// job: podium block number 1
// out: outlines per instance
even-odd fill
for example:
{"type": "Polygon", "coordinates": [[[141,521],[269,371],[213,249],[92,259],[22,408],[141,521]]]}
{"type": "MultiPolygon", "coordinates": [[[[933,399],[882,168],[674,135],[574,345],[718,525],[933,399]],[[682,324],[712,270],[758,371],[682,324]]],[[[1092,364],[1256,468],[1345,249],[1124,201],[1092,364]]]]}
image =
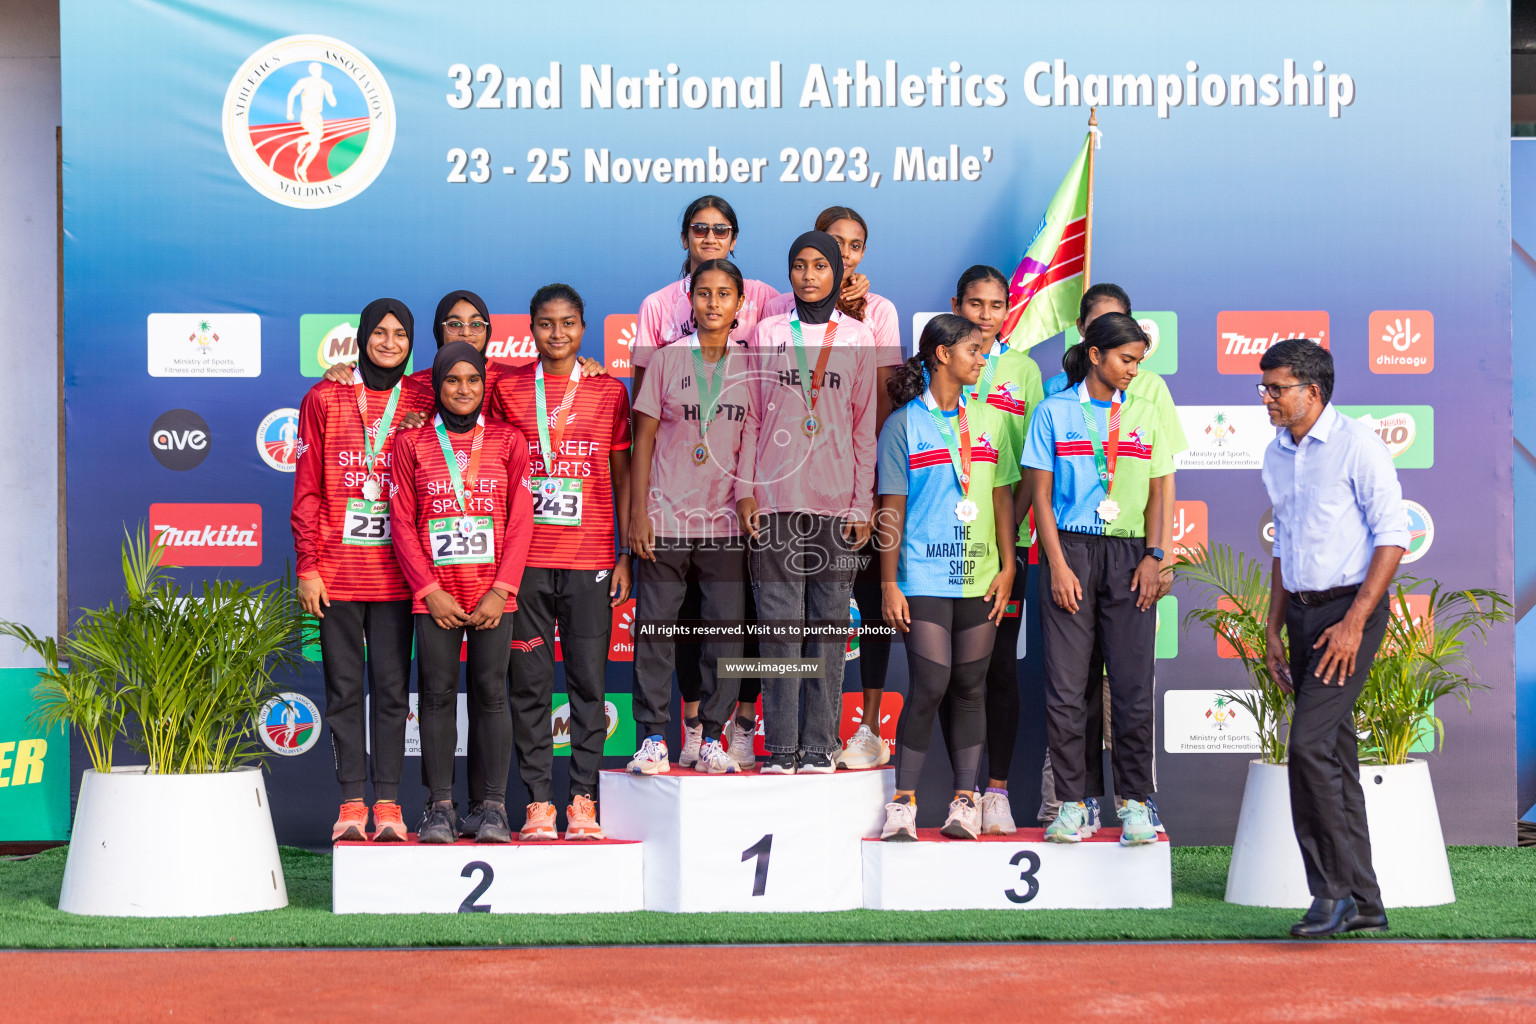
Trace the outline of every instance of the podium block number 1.
{"type": "Polygon", "coordinates": [[[756,861],[753,884],[752,897],[763,896],[766,891],[766,886],[773,835],[766,834],[758,841],[742,852],[741,861],[744,862],[755,857],[756,861]]]}

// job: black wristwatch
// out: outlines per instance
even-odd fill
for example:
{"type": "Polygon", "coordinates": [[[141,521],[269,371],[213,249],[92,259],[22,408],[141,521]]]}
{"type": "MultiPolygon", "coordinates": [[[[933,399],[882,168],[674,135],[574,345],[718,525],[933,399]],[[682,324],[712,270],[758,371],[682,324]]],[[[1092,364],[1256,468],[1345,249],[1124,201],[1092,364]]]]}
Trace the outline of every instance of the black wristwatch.
{"type": "Polygon", "coordinates": [[[1165,554],[1163,550],[1159,548],[1150,546],[1145,548],[1143,557],[1149,556],[1160,562],[1164,560],[1165,554]]]}
{"type": "Polygon", "coordinates": [[[620,556],[628,556],[633,557],[633,553],[631,547],[627,546],[620,546],[617,550],[616,554],[620,556]]]}

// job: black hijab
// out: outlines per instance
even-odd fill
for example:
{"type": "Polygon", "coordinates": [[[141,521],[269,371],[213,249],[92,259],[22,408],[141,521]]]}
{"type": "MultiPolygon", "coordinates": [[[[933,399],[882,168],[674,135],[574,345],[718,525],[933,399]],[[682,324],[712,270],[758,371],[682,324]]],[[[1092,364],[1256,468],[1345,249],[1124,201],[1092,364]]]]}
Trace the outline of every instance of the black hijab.
{"type": "Polygon", "coordinates": [[[413,345],[414,322],[410,310],[402,301],[392,298],[379,298],[368,304],[361,312],[357,336],[358,348],[358,367],[366,387],[372,390],[383,391],[392,389],[401,379],[410,360],[410,352],[413,345]],[[408,342],[407,357],[393,368],[383,368],[376,365],[371,359],[368,352],[368,343],[373,332],[385,316],[391,313],[395,315],[406,331],[408,342]]]}
{"type": "Polygon", "coordinates": [[[432,383],[437,412],[441,417],[447,430],[452,433],[461,434],[471,431],[476,424],[484,403],[467,415],[455,414],[442,405],[440,396],[443,383],[453,366],[460,362],[468,362],[484,376],[485,370],[485,357],[467,342],[455,341],[446,343],[439,349],[432,366],[432,383]]]}
{"type": "Polygon", "coordinates": [[[833,285],[826,297],[814,303],[808,303],[795,296],[795,303],[799,318],[802,323],[814,325],[827,323],[835,310],[840,293],[844,272],[843,263],[838,243],[827,233],[813,230],[804,233],[795,240],[789,251],[788,263],[791,269],[798,254],[806,248],[815,249],[826,257],[833,271],[833,285]]]}
{"type": "Polygon", "coordinates": [[[463,300],[470,302],[481,316],[489,323],[490,317],[487,304],[478,294],[466,290],[452,291],[443,297],[437,305],[432,326],[433,333],[439,350],[445,343],[443,321],[447,319],[449,312],[458,301],[463,300]]]}

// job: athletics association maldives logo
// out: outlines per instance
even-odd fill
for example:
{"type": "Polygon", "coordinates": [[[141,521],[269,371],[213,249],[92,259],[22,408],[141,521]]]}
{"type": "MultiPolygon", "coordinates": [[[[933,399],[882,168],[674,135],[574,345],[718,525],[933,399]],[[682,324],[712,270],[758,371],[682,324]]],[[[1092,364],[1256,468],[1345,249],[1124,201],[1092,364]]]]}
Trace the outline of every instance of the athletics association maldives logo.
{"type": "Polygon", "coordinates": [[[263,460],[270,468],[283,472],[294,472],[299,449],[298,428],[298,410],[293,408],[280,408],[267,415],[261,422],[256,433],[256,446],[263,460]]]}
{"type": "Polygon", "coordinates": [[[1401,564],[1411,563],[1423,557],[1429,550],[1435,537],[1435,527],[1433,519],[1425,507],[1418,502],[1405,499],[1403,503],[1406,511],[1409,525],[1409,544],[1406,552],[1401,560],[1401,564]]]}
{"type": "Polygon", "coordinates": [[[300,209],[319,209],[345,202],[366,189],[383,170],[395,140],[396,118],[392,96],[380,72],[364,54],[343,41],[320,35],[294,35],[267,44],[248,58],[231,81],[224,100],[223,125],[226,148],[238,171],[253,188],[275,202],[300,209]]]}
{"type": "Polygon", "coordinates": [[[316,705],[304,695],[293,692],[283,692],[266,703],[259,714],[259,734],[263,743],[273,752],[285,756],[296,756],[305,753],[314,746],[320,735],[321,716],[316,705]]]}

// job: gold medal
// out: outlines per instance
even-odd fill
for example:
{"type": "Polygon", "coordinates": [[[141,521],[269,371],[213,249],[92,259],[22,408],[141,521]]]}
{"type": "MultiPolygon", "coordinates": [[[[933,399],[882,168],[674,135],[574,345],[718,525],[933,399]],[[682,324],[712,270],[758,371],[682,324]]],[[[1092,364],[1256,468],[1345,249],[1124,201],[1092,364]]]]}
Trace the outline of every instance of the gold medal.
{"type": "Polygon", "coordinates": [[[802,428],[805,434],[809,437],[813,437],[818,434],[821,428],[821,424],[819,418],[814,415],[809,415],[802,421],[802,428]]]}
{"type": "Polygon", "coordinates": [[[708,459],[708,449],[704,443],[699,443],[693,450],[692,454],[693,462],[697,465],[703,465],[708,459]]]}

